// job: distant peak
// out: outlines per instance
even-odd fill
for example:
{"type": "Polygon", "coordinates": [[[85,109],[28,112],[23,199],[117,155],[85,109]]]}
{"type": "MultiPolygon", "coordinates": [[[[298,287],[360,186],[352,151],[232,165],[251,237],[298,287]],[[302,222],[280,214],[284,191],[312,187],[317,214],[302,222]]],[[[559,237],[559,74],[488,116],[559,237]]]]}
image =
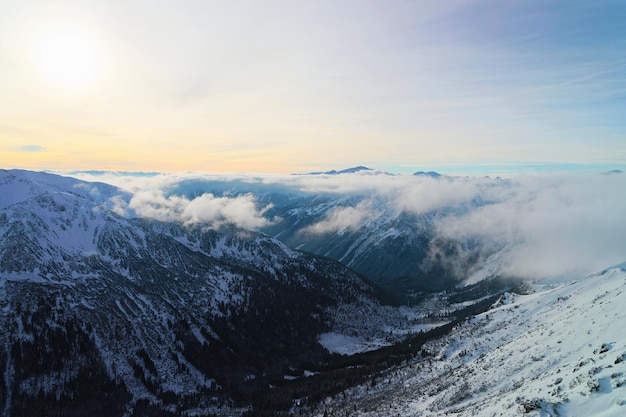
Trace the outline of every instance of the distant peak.
{"type": "Polygon", "coordinates": [[[373,171],[372,169],[364,166],[358,166],[350,168],[349,168],[337,171],[338,170],[323,171],[311,172],[305,175],[336,175],[354,173],[362,171],[373,171]]]}
{"type": "Polygon", "coordinates": [[[603,175],[609,175],[622,174],[623,172],[622,170],[616,169],[614,170],[608,171],[603,173],[603,175]]]}
{"type": "Polygon", "coordinates": [[[352,173],[362,171],[372,171],[372,169],[364,166],[356,166],[358,167],[354,167],[338,171],[338,172],[335,173],[339,174],[352,173]]]}
{"type": "Polygon", "coordinates": [[[438,178],[442,176],[439,173],[432,171],[427,172],[423,171],[418,171],[413,174],[415,176],[426,176],[434,178],[438,178]]]}

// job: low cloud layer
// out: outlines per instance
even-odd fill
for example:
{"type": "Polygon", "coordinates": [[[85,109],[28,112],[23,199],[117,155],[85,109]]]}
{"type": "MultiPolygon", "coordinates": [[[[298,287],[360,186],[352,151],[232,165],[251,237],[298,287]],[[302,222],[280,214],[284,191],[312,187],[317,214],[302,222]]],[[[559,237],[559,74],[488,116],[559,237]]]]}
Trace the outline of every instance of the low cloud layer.
{"type": "Polygon", "coordinates": [[[131,191],[132,197],[121,210],[129,210],[138,216],[189,223],[204,222],[219,224],[230,223],[245,228],[258,230],[280,219],[270,219],[267,212],[273,206],[263,197],[275,193],[292,198],[319,196],[346,201],[324,212],[315,224],[303,226],[302,232],[318,235],[353,231],[375,221],[385,221],[401,215],[426,216],[433,238],[458,242],[460,248],[478,251],[481,261],[476,277],[499,274],[528,278],[551,278],[595,272],[626,260],[626,175],[575,174],[519,176],[511,179],[431,177],[364,172],[359,174],[307,176],[230,177],[192,174],[137,176],[99,175],[96,180],[112,183],[131,191]]]}
{"type": "Polygon", "coordinates": [[[445,217],[437,222],[437,233],[442,236],[462,240],[477,239],[493,247],[507,248],[494,259],[500,266],[500,272],[509,275],[536,278],[565,276],[569,274],[591,273],[626,260],[626,194],[626,177],[622,175],[608,176],[597,175],[591,176],[570,176],[518,178],[512,185],[513,193],[507,198],[472,210],[460,215],[445,217]]]}
{"type": "Polygon", "coordinates": [[[370,221],[379,216],[379,213],[373,210],[369,201],[362,201],[354,207],[340,207],[332,209],[328,214],[325,219],[303,229],[301,233],[310,234],[315,234],[317,235],[331,233],[342,233],[346,231],[355,231],[365,225],[370,221]]]}
{"type": "Polygon", "coordinates": [[[257,230],[270,224],[270,220],[264,217],[264,213],[272,206],[269,205],[260,209],[256,208],[255,199],[251,194],[233,197],[217,197],[210,193],[205,193],[191,200],[181,196],[165,196],[161,190],[151,190],[149,191],[137,191],[132,197],[128,203],[120,199],[113,199],[114,209],[119,215],[153,219],[171,222],[180,222],[187,224],[205,223],[217,227],[227,224],[250,230],[257,230]]]}

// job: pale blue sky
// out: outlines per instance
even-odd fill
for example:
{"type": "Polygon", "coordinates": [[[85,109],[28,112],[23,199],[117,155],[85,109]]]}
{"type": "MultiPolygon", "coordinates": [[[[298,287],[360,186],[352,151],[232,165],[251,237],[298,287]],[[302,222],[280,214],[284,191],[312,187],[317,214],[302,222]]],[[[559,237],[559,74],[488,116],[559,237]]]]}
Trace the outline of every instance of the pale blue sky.
{"type": "Polygon", "coordinates": [[[442,171],[499,167],[577,167],[622,168],[626,162],[626,1],[507,1],[485,0],[441,1],[326,1],[67,1],[63,2],[22,0],[3,4],[0,25],[0,166],[48,169],[103,169],[177,171],[301,172],[362,165],[399,172],[435,168],[442,171]],[[79,58],[63,48],[44,51],[59,32],[85,41],[77,46],[79,58]],[[42,52],[63,57],[61,62],[41,61],[42,52]],[[92,57],[87,64],[79,56],[92,57]]]}

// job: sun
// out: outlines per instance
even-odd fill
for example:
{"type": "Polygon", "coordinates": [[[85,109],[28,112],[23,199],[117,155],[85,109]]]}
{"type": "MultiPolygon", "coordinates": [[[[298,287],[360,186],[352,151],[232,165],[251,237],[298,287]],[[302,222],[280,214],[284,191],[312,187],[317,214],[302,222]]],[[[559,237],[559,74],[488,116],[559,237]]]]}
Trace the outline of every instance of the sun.
{"type": "Polygon", "coordinates": [[[42,74],[47,81],[59,87],[75,89],[87,88],[97,82],[102,74],[103,59],[102,54],[94,40],[89,38],[88,34],[72,28],[56,28],[45,33],[38,42],[37,55],[38,66],[42,74]]]}

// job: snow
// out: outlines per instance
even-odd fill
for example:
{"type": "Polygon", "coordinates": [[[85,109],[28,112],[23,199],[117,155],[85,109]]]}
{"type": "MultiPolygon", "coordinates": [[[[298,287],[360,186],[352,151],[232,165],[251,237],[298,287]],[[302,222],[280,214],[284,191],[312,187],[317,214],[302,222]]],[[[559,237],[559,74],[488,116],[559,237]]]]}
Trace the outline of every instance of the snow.
{"type": "Polygon", "coordinates": [[[195,326],[191,327],[192,334],[196,337],[196,338],[200,344],[208,344],[208,342],[204,336],[199,328],[195,326]]]}
{"type": "MultiPolygon", "coordinates": [[[[509,294],[487,312],[463,323],[447,336],[424,345],[426,350],[437,353],[433,359],[416,359],[414,363],[389,371],[389,384],[381,384],[365,393],[362,386],[346,392],[346,398],[327,402],[336,414],[357,408],[360,416],[437,416],[449,414],[457,416],[517,416],[521,414],[531,416],[626,416],[626,326],[622,326],[626,316],[626,271],[619,266],[579,280],[552,286],[538,287],[537,292],[527,295],[509,294]]],[[[324,343],[335,350],[347,350],[354,340],[336,335],[327,335],[324,343]]]]}
{"type": "Polygon", "coordinates": [[[361,338],[339,334],[334,332],[324,333],[319,335],[319,343],[327,350],[331,353],[348,354],[359,352],[356,348],[364,341],[361,338]]]}
{"type": "Polygon", "coordinates": [[[107,202],[113,195],[118,195],[122,197],[126,197],[127,193],[113,186],[101,183],[86,183],[74,178],[67,177],[40,172],[36,172],[20,170],[0,170],[0,209],[6,208],[12,205],[26,201],[36,196],[47,193],[65,193],[89,199],[100,204],[107,202]]]}
{"type": "Polygon", "coordinates": [[[331,353],[335,353],[345,355],[350,355],[372,350],[389,345],[390,344],[381,339],[367,339],[359,337],[350,336],[334,332],[320,334],[318,342],[327,350],[331,353]]]}
{"type": "Polygon", "coordinates": [[[431,323],[412,324],[405,328],[401,328],[386,326],[382,329],[394,335],[405,335],[429,331],[435,328],[445,325],[449,323],[448,321],[435,321],[431,323]]]}
{"type": "MultiPolygon", "coordinates": [[[[389,383],[379,384],[365,395],[362,386],[351,390],[345,399],[328,400],[334,408],[350,410],[358,403],[359,415],[433,416],[451,414],[462,416],[520,415],[617,416],[626,415],[626,328],[626,262],[592,276],[552,286],[535,286],[535,293],[527,295],[505,294],[489,311],[459,325],[450,335],[427,344],[424,349],[433,355],[392,370],[385,378],[389,383]]],[[[19,225],[29,239],[36,239],[41,248],[34,257],[39,263],[56,262],[69,274],[57,277],[36,268],[26,271],[3,273],[0,288],[12,281],[29,281],[36,283],[74,285],[82,278],[90,277],[48,249],[58,247],[67,255],[98,256],[131,280],[129,269],[97,245],[104,232],[113,242],[124,241],[137,250],[147,247],[145,233],[139,228],[121,227],[103,205],[115,190],[104,185],[82,184],[72,179],[18,171],[0,171],[0,207],[13,224],[19,225]]],[[[445,323],[423,322],[424,309],[383,307],[364,302],[335,308],[329,313],[334,331],[320,335],[319,343],[331,353],[354,354],[394,343],[392,337],[428,329],[445,323]]],[[[110,313],[124,318],[123,323],[132,323],[130,332],[139,346],[150,348],[152,341],[172,318],[151,297],[129,293],[115,300],[116,309],[110,313]],[[153,322],[154,329],[139,326],[138,319],[153,322]]],[[[207,285],[179,300],[181,306],[195,298],[214,316],[222,315],[218,306],[242,307],[248,295],[233,289],[247,277],[216,268],[206,272],[207,285]]],[[[215,258],[230,258],[279,270],[284,257],[293,258],[301,255],[267,238],[256,238],[254,247],[268,248],[278,254],[271,260],[261,257],[257,249],[249,250],[232,242],[230,236],[217,239],[209,255],[215,258]]],[[[361,236],[349,248],[342,259],[352,261],[364,253],[365,243],[373,244],[400,236],[404,229],[392,227],[390,220],[398,215],[375,205],[372,209],[381,212],[375,220],[368,221],[361,236]]],[[[206,378],[177,352],[176,360],[166,356],[159,365],[165,374],[174,376],[162,386],[174,392],[192,391],[199,386],[212,386],[215,382],[206,378]]],[[[110,374],[121,376],[136,395],[152,397],[134,380],[128,364],[115,361],[115,357],[126,341],[116,344],[93,332],[93,336],[110,374]]],[[[486,259],[481,270],[468,278],[466,284],[494,275],[500,270],[510,248],[505,248],[486,259]]],[[[95,300],[82,297],[70,304],[86,309],[81,313],[92,314],[100,309],[95,300]]],[[[8,356],[4,373],[8,408],[14,371],[8,356]]],[[[218,338],[211,328],[192,326],[191,331],[200,343],[208,343],[205,334],[218,338]]],[[[342,198],[306,210],[322,214],[345,203],[342,198]]],[[[25,332],[21,318],[17,315],[15,324],[19,339],[33,341],[33,335],[25,332]]],[[[199,242],[184,236],[171,236],[194,251],[200,251],[199,242]]],[[[460,309],[471,301],[451,306],[460,309]]],[[[45,389],[53,382],[47,381],[41,386],[45,389]]]]}

